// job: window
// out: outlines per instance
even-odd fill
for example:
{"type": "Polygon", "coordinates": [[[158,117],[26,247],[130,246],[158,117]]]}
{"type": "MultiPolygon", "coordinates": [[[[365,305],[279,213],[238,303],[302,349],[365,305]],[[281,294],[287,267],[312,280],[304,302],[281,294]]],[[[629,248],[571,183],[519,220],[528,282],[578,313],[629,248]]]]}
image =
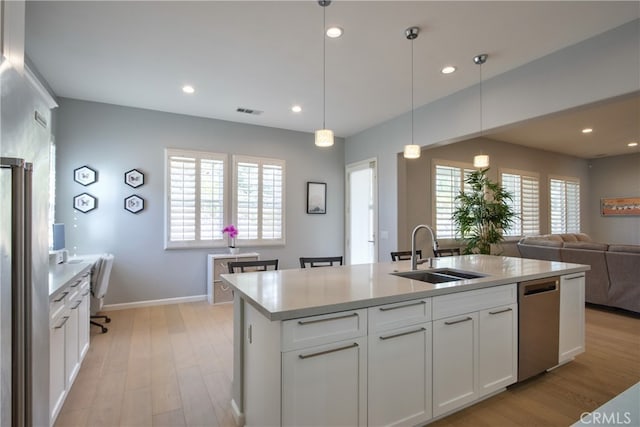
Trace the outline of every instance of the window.
{"type": "Polygon", "coordinates": [[[285,162],[281,160],[241,156],[234,156],[234,179],[233,183],[234,203],[232,221],[239,230],[237,241],[250,245],[263,245],[284,244],[285,240],[284,227],[284,196],[285,162]]]}
{"type": "Polygon", "coordinates": [[[507,170],[501,172],[501,184],[504,189],[513,195],[513,200],[507,202],[516,214],[511,227],[505,231],[505,236],[514,236],[535,235],[539,234],[539,177],[536,173],[507,170]]]}
{"type": "Polygon", "coordinates": [[[438,239],[449,238],[453,239],[457,237],[456,229],[453,221],[452,216],[457,204],[455,200],[461,191],[469,191],[470,189],[464,181],[468,175],[474,171],[473,167],[469,164],[463,164],[448,162],[436,161],[434,168],[434,207],[435,217],[434,221],[437,237],[438,239]]]}
{"type": "Polygon", "coordinates": [[[577,178],[552,177],[550,180],[550,221],[552,234],[565,233],[580,233],[580,184],[577,178]]]}
{"type": "Polygon", "coordinates": [[[227,216],[225,210],[225,175],[227,155],[212,153],[171,149],[166,149],[167,176],[166,231],[166,248],[225,246],[225,242],[221,231],[224,226],[224,220],[227,216]]]}

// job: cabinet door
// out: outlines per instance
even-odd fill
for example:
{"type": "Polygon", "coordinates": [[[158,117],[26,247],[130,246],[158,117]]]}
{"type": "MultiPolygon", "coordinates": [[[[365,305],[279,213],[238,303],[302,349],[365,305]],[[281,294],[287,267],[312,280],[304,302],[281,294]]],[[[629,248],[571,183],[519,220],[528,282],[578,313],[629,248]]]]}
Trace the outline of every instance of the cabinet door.
{"type": "Polygon", "coordinates": [[[368,424],[378,426],[411,426],[423,423],[431,418],[431,392],[432,388],[431,373],[432,369],[431,362],[432,351],[431,322],[381,332],[369,336],[368,383],[368,424]]]}
{"type": "Polygon", "coordinates": [[[282,353],[283,378],[282,391],[282,426],[366,426],[367,388],[366,378],[367,370],[367,340],[365,336],[351,340],[342,341],[326,345],[282,353]]]}
{"type": "Polygon", "coordinates": [[[50,407],[50,414],[51,426],[61,408],[64,399],[66,387],[65,362],[65,334],[66,324],[68,320],[68,316],[66,314],[55,319],[50,328],[50,407]]]}
{"type": "Polygon", "coordinates": [[[433,416],[439,416],[474,400],[477,394],[478,372],[478,312],[436,320],[433,324],[433,416]]]}
{"type": "Polygon", "coordinates": [[[78,333],[79,363],[83,360],[89,348],[90,338],[90,329],[89,331],[90,323],[90,292],[88,288],[81,290],[80,301],[80,305],[78,308],[78,333]]]}
{"type": "Polygon", "coordinates": [[[79,332],[79,311],[80,301],[72,301],[68,314],[69,318],[66,324],[65,339],[65,360],[66,388],[69,390],[79,369],[79,348],[78,344],[79,332]]]}
{"type": "Polygon", "coordinates": [[[508,305],[481,311],[479,315],[479,336],[478,340],[479,346],[479,395],[485,395],[517,382],[517,329],[518,323],[517,304],[508,305]]]}
{"type": "Polygon", "coordinates": [[[583,273],[576,275],[561,276],[560,293],[559,345],[559,364],[572,359],[576,355],[584,352],[585,346],[584,328],[585,322],[585,277],[583,273]]]}

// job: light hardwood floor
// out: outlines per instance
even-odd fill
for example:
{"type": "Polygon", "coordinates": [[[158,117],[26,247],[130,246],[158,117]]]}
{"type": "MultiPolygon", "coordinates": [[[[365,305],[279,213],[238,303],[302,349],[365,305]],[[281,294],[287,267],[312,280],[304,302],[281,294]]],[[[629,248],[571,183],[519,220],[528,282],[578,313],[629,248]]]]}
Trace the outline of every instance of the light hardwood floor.
{"type": "MultiPolygon", "coordinates": [[[[97,328],[92,328],[91,346],[77,378],[57,420],[56,427],[79,426],[234,426],[230,410],[230,396],[232,372],[232,308],[230,304],[212,306],[203,302],[108,312],[112,319],[108,333],[100,334],[97,328]]],[[[577,420],[583,412],[593,410],[640,380],[640,321],[637,317],[589,308],[586,313],[586,331],[587,351],[568,364],[526,382],[512,386],[502,393],[434,423],[429,426],[568,426],[577,420]]]]}

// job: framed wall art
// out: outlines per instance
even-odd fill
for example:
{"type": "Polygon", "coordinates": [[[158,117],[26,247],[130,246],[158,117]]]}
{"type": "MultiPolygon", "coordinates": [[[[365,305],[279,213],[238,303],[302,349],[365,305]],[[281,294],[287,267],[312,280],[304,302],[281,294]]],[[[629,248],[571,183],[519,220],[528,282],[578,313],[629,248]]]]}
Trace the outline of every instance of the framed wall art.
{"type": "Polygon", "coordinates": [[[83,193],[74,197],[73,202],[74,209],[75,209],[83,213],[87,213],[97,208],[97,198],[87,193],[83,193]]]}
{"type": "Polygon", "coordinates": [[[144,199],[136,195],[132,195],[124,199],[124,208],[128,211],[136,214],[144,210],[144,199]]]}
{"type": "Polygon", "coordinates": [[[134,188],[141,187],[144,183],[144,174],[137,169],[133,169],[125,173],[124,178],[126,184],[134,188]]]}
{"type": "Polygon", "coordinates": [[[87,186],[97,181],[97,172],[91,168],[85,165],[81,167],[74,170],[74,181],[84,186],[87,186]]]}
{"type": "Polygon", "coordinates": [[[625,198],[601,198],[601,216],[640,216],[640,197],[629,197],[625,198]]]}
{"type": "Polygon", "coordinates": [[[326,214],[326,200],[327,184],[318,182],[307,182],[307,214],[326,214]]]}

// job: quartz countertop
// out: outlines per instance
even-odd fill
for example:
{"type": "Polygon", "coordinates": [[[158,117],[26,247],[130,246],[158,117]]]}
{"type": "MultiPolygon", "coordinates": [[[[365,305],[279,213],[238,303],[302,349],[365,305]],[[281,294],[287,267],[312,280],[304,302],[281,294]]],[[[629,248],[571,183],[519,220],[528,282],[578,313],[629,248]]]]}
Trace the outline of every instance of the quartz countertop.
{"type": "Polygon", "coordinates": [[[94,261],[87,261],[79,260],[81,261],[50,265],[48,278],[49,284],[49,298],[51,299],[63,289],[67,283],[78,279],[85,274],[90,271],[94,261]]]}
{"type": "MultiPolygon", "coordinates": [[[[483,288],[552,276],[583,272],[591,268],[587,265],[509,257],[481,255],[459,256],[434,258],[433,269],[447,268],[484,274],[486,277],[434,284],[397,276],[390,273],[407,271],[411,269],[410,261],[387,262],[346,266],[254,272],[220,275],[223,281],[234,288],[241,296],[270,320],[281,320],[362,308],[391,303],[483,288]]],[[[427,262],[419,266],[418,270],[430,270],[427,262]]]]}

